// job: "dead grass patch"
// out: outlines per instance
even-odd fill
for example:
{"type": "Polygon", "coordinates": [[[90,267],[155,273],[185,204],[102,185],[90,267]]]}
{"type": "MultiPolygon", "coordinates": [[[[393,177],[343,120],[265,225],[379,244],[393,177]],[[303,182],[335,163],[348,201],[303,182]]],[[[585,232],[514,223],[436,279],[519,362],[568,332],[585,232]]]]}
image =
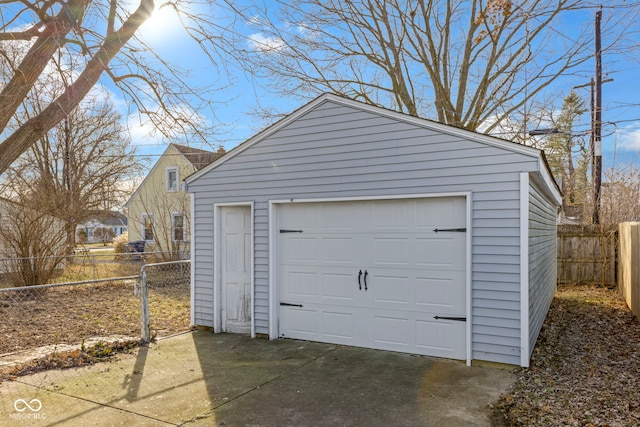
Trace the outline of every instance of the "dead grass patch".
{"type": "MultiPolygon", "coordinates": [[[[47,345],[66,344],[80,344],[84,341],[97,336],[140,336],[140,299],[134,295],[134,281],[94,285],[67,286],[40,290],[31,290],[0,293],[0,354],[22,351],[47,345]]],[[[188,283],[177,281],[160,287],[152,287],[149,291],[149,304],[152,335],[165,336],[188,330],[190,326],[190,291],[188,283]]]]}
{"type": "Polygon", "coordinates": [[[513,390],[502,396],[495,407],[499,416],[508,426],[633,426],[640,425],[640,325],[616,290],[586,285],[562,285],[555,296],[534,350],[530,368],[518,371],[519,378],[513,390]]]}

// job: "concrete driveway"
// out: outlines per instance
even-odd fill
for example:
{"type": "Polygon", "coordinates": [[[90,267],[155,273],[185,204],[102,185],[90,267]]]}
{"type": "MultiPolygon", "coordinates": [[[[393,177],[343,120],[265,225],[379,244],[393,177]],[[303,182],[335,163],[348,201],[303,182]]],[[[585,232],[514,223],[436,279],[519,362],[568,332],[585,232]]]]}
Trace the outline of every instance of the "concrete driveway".
{"type": "Polygon", "coordinates": [[[469,367],[457,362],[390,352],[290,340],[267,341],[238,335],[214,334],[200,331],[171,337],[118,360],[83,368],[44,372],[0,384],[0,425],[115,426],[169,426],[173,425],[242,426],[491,426],[489,404],[515,382],[515,375],[509,371],[491,368],[469,367]]]}

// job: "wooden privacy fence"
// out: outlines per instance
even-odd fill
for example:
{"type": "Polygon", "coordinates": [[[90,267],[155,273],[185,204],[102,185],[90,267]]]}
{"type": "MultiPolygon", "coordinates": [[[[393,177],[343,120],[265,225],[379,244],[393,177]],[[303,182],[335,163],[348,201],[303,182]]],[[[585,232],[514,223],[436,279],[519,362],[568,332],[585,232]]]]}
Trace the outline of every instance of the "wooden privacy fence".
{"type": "Polygon", "coordinates": [[[636,317],[640,320],[640,222],[626,222],[619,225],[619,238],[620,242],[619,249],[619,267],[618,288],[636,317]]]}
{"type": "Polygon", "coordinates": [[[559,225],[558,230],[558,283],[572,283],[595,284],[609,286],[616,286],[617,282],[616,273],[618,228],[604,228],[599,225],[559,225]]]}

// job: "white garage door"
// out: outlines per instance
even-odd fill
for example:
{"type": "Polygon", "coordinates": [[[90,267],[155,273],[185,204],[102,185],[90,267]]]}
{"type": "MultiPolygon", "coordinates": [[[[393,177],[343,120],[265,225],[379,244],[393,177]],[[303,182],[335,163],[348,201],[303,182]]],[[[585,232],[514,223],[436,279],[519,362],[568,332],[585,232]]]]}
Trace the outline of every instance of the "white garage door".
{"type": "Polygon", "coordinates": [[[286,204],[278,207],[278,240],[279,332],[281,337],[286,337],[460,359],[466,359],[466,232],[466,205],[464,197],[286,204]]]}

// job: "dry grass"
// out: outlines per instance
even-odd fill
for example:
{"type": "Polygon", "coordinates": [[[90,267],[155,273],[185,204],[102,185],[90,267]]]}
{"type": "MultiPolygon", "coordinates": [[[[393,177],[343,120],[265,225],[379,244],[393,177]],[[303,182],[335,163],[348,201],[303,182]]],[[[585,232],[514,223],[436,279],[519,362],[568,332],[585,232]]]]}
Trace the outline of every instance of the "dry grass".
{"type": "Polygon", "coordinates": [[[100,258],[96,262],[96,258],[86,259],[78,259],[77,256],[75,262],[67,266],[62,274],[54,279],[51,283],[60,283],[118,277],[125,277],[140,274],[141,264],[136,262],[109,262],[100,258]]]}
{"type": "Polygon", "coordinates": [[[566,285],[559,287],[534,350],[530,368],[521,370],[514,389],[501,397],[496,407],[499,417],[510,426],[640,426],[640,325],[616,290],[591,286],[566,285]]]}
{"type": "MultiPolygon", "coordinates": [[[[116,335],[136,337],[140,337],[140,301],[134,294],[133,281],[109,284],[76,286],[0,293],[0,354],[27,350],[47,345],[70,344],[79,344],[93,337],[104,337],[116,335]]],[[[188,283],[178,281],[149,288],[149,304],[152,334],[164,336],[188,330],[190,326],[190,292],[188,283]]]]}

